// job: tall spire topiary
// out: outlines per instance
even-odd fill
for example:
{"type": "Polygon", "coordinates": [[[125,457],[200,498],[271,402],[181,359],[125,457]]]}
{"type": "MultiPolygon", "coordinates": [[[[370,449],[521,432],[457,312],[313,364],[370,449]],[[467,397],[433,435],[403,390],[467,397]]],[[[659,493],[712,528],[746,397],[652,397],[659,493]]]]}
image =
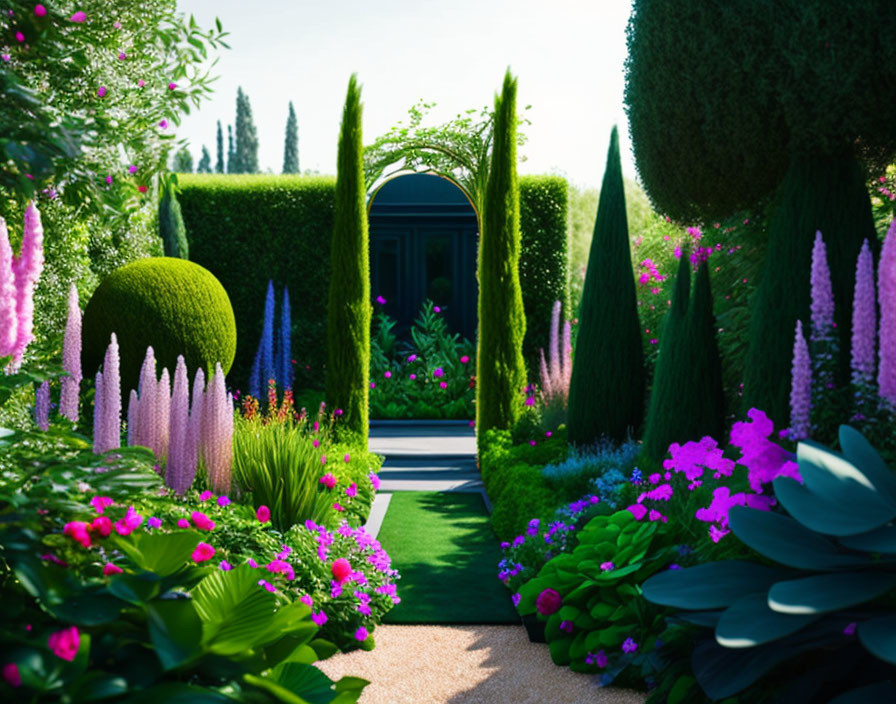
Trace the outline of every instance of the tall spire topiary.
{"type": "Polygon", "coordinates": [[[691,269],[686,252],[682,252],[678,272],[673,289],[671,307],[665,318],[659,354],[656,364],[643,443],[645,453],[657,460],[664,457],[670,444],[694,439],[683,436],[681,422],[681,404],[693,390],[689,386],[689,376],[685,371],[689,363],[685,356],[687,351],[688,313],[691,269]]]}
{"type": "Polygon", "coordinates": [[[880,309],[879,354],[878,383],[880,396],[896,407],[896,219],[890,225],[881,254],[878,273],[878,281],[880,309]]]}
{"type": "Polygon", "coordinates": [[[227,163],[226,170],[228,174],[241,173],[238,162],[232,126],[228,124],[228,144],[227,163]]]}
{"type": "Polygon", "coordinates": [[[284,148],[283,171],[284,174],[296,174],[300,172],[299,165],[298,138],[298,128],[296,115],[292,101],[290,101],[286,128],[284,148]]]}
{"type": "Polygon", "coordinates": [[[189,259],[189,248],[185,226],[180,205],[176,195],[177,176],[171,175],[164,180],[161,190],[162,194],[160,199],[158,212],[159,234],[162,240],[165,256],[185,259],[189,259]]]}
{"type": "Polygon", "coordinates": [[[248,96],[238,87],[235,127],[235,152],[238,169],[237,173],[245,173],[254,174],[259,172],[258,159],[258,139],[257,132],[254,122],[248,96]]]}
{"type": "Polygon", "coordinates": [[[505,76],[501,95],[495,97],[494,140],[482,214],[479,253],[479,321],[476,402],[478,433],[494,428],[509,429],[521,415],[526,377],[526,372],[522,349],[526,323],[519,278],[520,240],[520,216],[516,158],[517,134],[516,106],[517,82],[508,69],[505,76]]]}
{"type": "Polygon", "coordinates": [[[359,435],[366,448],[368,433],[368,410],[371,306],[370,297],[369,251],[363,158],[361,90],[354,73],[349,82],[340,131],[337,160],[334,224],[331,248],[331,269],[327,324],[327,364],[325,379],[327,403],[331,409],[343,411],[345,427],[359,435]]]}
{"type": "MultiPolygon", "coordinates": [[[[580,309],[576,355],[573,364],[569,404],[569,438],[572,443],[586,445],[606,436],[620,443],[640,428],[643,423],[645,378],[643,350],[637,307],[637,298],[632,267],[617,130],[612,129],[580,309]]],[[[685,292],[684,311],[688,304],[685,292]]]]}
{"type": "Polygon", "coordinates": [[[217,121],[216,146],[216,156],[215,173],[225,173],[226,168],[225,165],[224,157],[223,134],[220,120],[217,121]]]}
{"type": "Polygon", "coordinates": [[[708,261],[705,257],[697,270],[688,316],[686,339],[687,350],[682,360],[688,364],[682,371],[690,375],[691,392],[687,398],[691,406],[682,415],[682,420],[687,422],[688,441],[710,436],[715,438],[723,436],[725,421],[725,409],[721,359],[717,339],[717,326],[714,312],[708,261]]]}
{"type": "Polygon", "coordinates": [[[809,437],[811,430],[812,384],[812,374],[808,346],[803,331],[802,322],[798,320],[796,324],[793,350],[790,401],[790,424],[789,435],[792,440],[802,440],[809,437]]]}
{"type": "Polygon", "coordinates": [[[68,314],[63,345],[63,370],[68,374],[61,379],[60,414],[74,423],[78,422],[79,416],[79,393],[82,376],[81,359],[81,323],[82,313],[80,309],[77,289],[74,283],[70,286],[68,305],[68,314]]]}

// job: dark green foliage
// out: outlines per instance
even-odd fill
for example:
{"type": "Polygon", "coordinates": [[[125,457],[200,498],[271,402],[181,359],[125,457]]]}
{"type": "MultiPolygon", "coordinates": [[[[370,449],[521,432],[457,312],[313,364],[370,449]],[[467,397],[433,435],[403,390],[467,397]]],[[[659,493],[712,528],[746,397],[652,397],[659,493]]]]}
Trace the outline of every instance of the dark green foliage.
{"type": "Polygon", "coordinates": [[[330,241],[334,220],[334,178],[328,177],[263,176],[194,176],[181,179],[179,197],[190,243],[191,260],[209,269],[223,284],[233,303],[238,332],[236,356],[228,382],[238,389],[246,390],[256,342],[260,338],[263,322],[260,310],[269,278],[279,287],[288,286],[293,303],[292,320],[295,366],[295,388],[321,385],[326,357],[327,292],[330,278],[330,241]]]}
{"type": "Polygon", "coordinates": [[[662,336],[663,341],[657,361],[644,436],[644,451],[650,457],[657,459],[664,457],[671,442],[693,439],[682,435],[685,429],[681,427],[681,405],[693,391],[689,385],[690,377],[686,370],[690,362],[686,357],[689,347],[687,339],[688,327],[688,315],[691,269],[687,254],[683,252],[680,260],[678,272],[672,294],[672,305],[665,319],[662,336]]]}
{"type": "Polygon", "coordinates": [[[172,167],[172,171],[179,173],[193,173],[193,158],[188,148],[184,146],[174,155],[172,167]]]}
{"type": "Polygon", "coordinates": [[[708,264],[705,260],[698,269],[688,315],[686,337],[689,348],[685,356],[688,361],[692,382],[688,402],[691,406],[687,411],[677,414],[690,423],[687,439],[695,440],[707,436],[715,438],[723,437],[725,425],[725,401],[722,378],[722,368],[717,337],[717,324],[713,309],[713,301],[708,264]]]}
{"type": "Polygon", "coordinates": [[[228,144],[227,167],[227,173],[231,174],[234,173],[240,173],[238,164],[233,136],[232,126],[228,124],[228,144]]]}
{"type": "Polygon", "coordinates": [[[160,199],[158,212],[159,234],[163,243],[165,256],[185,259],[189,259],[189,248],[181,208],[176,193],[176,176],[166,180],[162,187],[162,195],[160,199]]]}
{"type": "Polygon", "coordinates": [[[238,91],[235,124],[235,157],[236,165],[234,173],[258,173],[259,169],[258,162],[258,141],[257,132],[253,119],[248,97],[239,87],[238,91]]]}
{"type": "Polygon", "coordinates": [[[209,271],[196,264],[182,259],[157,257],[138,260],[118,269],[104,279],[91,298],[84,312],[82,364],[85,378],[92,378],[100,367],[112,332],[116,334],[120,350],[122,395],[125,400],[130,389],[136,389],[140,370],[148,347],[153,346],[159,369],[175,370],[177,355],[183,355],[191,373],[200,367],[213,372],[218,361],[226,374],[232,364],[236,346],[236,329],[232,307],[225,290],[209,271]]]}
{"type": "Polygon", "coordinates": [[[516,102],[517,82],[507,70],[501,96],[496,96],[494,142],[482,217],[479,258],[479,313],[477,400],[477,430],[482,433],[492,428],[510,428],[519,416],[522,409],[526,372],[522,351],[526,323],[519,277],[520,243],[520,209],[516,167],[516,102]]]}
{"type": "Polygon", "coordinates": [[[896,44],[891,40],[896,21],[896,6],[888,0],[856,0],[846,13],[842,4],[825,0],[762,0],[737,3],[715,0],[685,4],[672,0],[636,0],[628,30],[625,98],[636,160],[642,181],[657,210],[685,221],[729,215],[737,210],[758,205],[773,193],[785,175],[790,154],[832,155],[850,153],[863,158],[874,174],[896,156],[896,104],[890,91],[880,88],[896,83],[896,44]]]}
{"type": "Polygon", "coordinates": [[[298,128],[296,116],[292,101],[290,101],[288,117],[286,127],[284,151],[283,170],[284,174],[300,173],[299,163],[298,140],[298,128]]]}
{"type": "Polygon", "coordinates": [[[519,179],[519,191],[521,244],[519,275],[526,321],[526,333],[523,345],[523,352],[531,380],[538,374],[539,348],[547,349],[553,304],[557,300],[562,301],[564,317],[572,317],[569,307],[569,267],[567,224],[568,185],[564,178],[552,176],[524,176],[519,179]]]}
{"type": "Polygon", "coordinates": [[[220,119],[217,123],[216,146],[216,157],[215,172],[220,174],[225,172],[224,150],[223,143],[223,134],[220,119]]]}
{"type": "Polygon", "coordinates": [[[342,119],[338,149],[334,223],[331,250],[331,272],[327,316],[327,363],[325,381],[328,406],[332,409],[343,409],[345,427],[361,436],[363,445],[367,445],[371,314],[369,260],[369,245],[363,160],[361,88],[354,73],[350,78],[342,119]]]}
{"type": "Polygon", "coordinates": [[[876,259],[879,250],[868,195],[860,166],[851,158],[794,159],[770,213],[768,255],[752,305],[750,328],[750,345],[746,366],[744,397],[745,409],[756,407],[762,409],[781,427],[789,420],[789,396],[794,329],[797,318],[809,322],[811,255],[816,231],[821,230],[826,245],[835,302],[835,320],[839,333],[840,363],[839,384],[848,379],[852,305],[856,260],[863,241],[868,239],[876,259]]]}
{"type": "Polygon", "coordinates": [[[204,144],[202,147],[202,154],[196,170],[197,173],[211,173],[211,157],[207,148],[204,144]]]}
{"type": "Polygon", "coordinates": [[[634,278],[632,269],[617,130],[612,130],[583,294],[570,390],[568,410],[570,443],[588,445],[605,436],[619,443],[638,430],[643,421],[645,377],[643,354],[634,278]]]}

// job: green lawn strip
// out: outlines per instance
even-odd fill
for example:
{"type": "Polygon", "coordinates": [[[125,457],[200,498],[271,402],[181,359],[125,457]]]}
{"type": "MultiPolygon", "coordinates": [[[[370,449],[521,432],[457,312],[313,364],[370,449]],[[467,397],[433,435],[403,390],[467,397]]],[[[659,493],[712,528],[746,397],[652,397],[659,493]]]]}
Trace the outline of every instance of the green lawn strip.
{"type": "Polygon", "coordinates": [[[398,594],[402,601],[387,614],[383,621],[396,624],[445,623],[486,623],[517,624],[521,621],[512,605],[508,591],[496,576],[501,555],[497,540],[492,530],[481,494],[456,492],[394,492],[377,539],[392,558],[392,566],[399,571],[398,594]]]}

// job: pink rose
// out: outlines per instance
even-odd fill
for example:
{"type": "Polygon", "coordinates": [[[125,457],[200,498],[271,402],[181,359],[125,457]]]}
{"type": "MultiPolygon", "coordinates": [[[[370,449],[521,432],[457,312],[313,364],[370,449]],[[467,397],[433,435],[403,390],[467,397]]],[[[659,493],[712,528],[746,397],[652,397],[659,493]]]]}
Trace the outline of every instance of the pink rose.
{"type": "Polygon", "coordinates": [[[560,608],[562,604],[562,599],[559,593],[555,589],[547,588],[540,593],[536,600],[536,608],[538,612],[543,615],[550,615],[556,613],[560,608]]]}
{"type": "Polygon", "coordinates": [[[192,558],[194,562],[198,563],[210,560],[215,555],[215,549],[210,545],[200,541],[192,554],[192,558]]]}
{"type": "Polygon", "coordinates": [[[191,515],[191,519],[194,525],[201,530],[210,531],[215,528],[215,523],[203,513],[199,512],[193,512],[191,515]]]}
{"type": "Polygon", "coordinates": [[[74,660],[80,645],[80,636],[77,627],[73,626],[72,627],[58,631],[50,635],[48,639],[48,644],[53,653],[60,658],[70,662],[74,660]]]}
{"type": "Polygon", "coordinates": [[[270,510],[266,505],[262,505],[258,507],[256,514],[258,520],[263,523],[270,521],[270,510]]]}
{"type": "Polygon", "coordinates": [[[2,669],[2,674],[3,678],[8,684],[14,688],[21,686],[21,677],[16,663],[6,663],[2,669]]]}
{"type": "Polygon", "coordinates": [[[81,23],[85,22],[86,18],[86,13],[82,11],[77,11],[70,17],[70,21],[76,23],[81,23]]]}
{"type": "Polygon", "coordinates": [[[337,558],[331,567],[331,573],[338,583],[341,584],[348,579],[352,572],[351,566],[348,560],[344,558],[337,558]]]}
{"type": "Polygon", "coordinates": [[[123,569],[112,563],[107,563],[103,569],[103,574],[106,576],[123,573],[123,569]]]}

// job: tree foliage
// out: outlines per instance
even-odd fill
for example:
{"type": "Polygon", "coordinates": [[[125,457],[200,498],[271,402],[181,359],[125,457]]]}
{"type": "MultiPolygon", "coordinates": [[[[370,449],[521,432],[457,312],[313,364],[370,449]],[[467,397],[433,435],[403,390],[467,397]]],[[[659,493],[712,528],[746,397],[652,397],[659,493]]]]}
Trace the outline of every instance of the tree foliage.
{"type": "Polygon", "coordinates": [[[216,157],[215,172],[220,174],[225,172],[224,152],[222,127],[219,119],[217,123],[216,144],[216,157]]]}
{"type": "Polygon", "coordinates": [[[193,173],[193,158],[191,153],[187,147],[183,146],[174,156],[172,166],[172,170],[177,173],[193,173]]]}
{"type": "Polygon", "coordinates": [[[283,174],[291,174],[300,173],[298,143],[298,130],[297,119],[292,101],[290,101],[286,128],[284,149],[283,174]]]}
{"type": "Polygon", "coordinates": [[[257,131],[253,119],[248,96],[238,87],[235,125],[235,173],[258,173],[259,169],[258,162],[258,142],[257,131]]]}
{"type": "Polygon", "coordinates": [[[337,161],[336,203],[331,252],[331,273],[327,319],[327,365],[325,377],[327,402],[334,411],[341,409],[346,427],[361,437],[366,448],[368,432],[368,411],[371,305],[370,296],[369,245],[363,160],[361,89],[354,74],[350,77],[341,125],[337,161]]]}
{"type": "Polygon", "coordinates": [[[212,80],[206,62],[209,48],[225,47],[220,22],[214,30],[202,31],[192,17],[187,20],[177,12],[175,2],[164,0],[65,0],[45,5],[46,13],[39,17],[32,2],[13,0],[5,4],[0,21],[0,34],[10,38],[20,31],[25,41],[5,44],[0,83],[0,185],[24,201],[49,188],[66,203],[98,212],[125,213],[142,197],[137,186],[146,186],[154,175],[164,170],[174,138],[168,126],[180,124],[181,116],[210,96],[212,80]],[[86,21],[78,23],[69,20],[76,11],[84,12],[86,21]],[[129,164],[139,167],[134,175],[128,171],[129,164]]]}
{"type": "Polygon", "coordinates": [[[196,173],[211,173],[211,157],[207,147],[203,144],[202,149],[202,154],[196,168],[196,173]]]}
{"type": "Polygon", "coordinates": [[[228,125],[228,142],[227,165],[226,169],[227,173],[239,173],[234,141],[233,134],[233,129],[231,125],[228,125]]]}
{"type": "Polygon", "coordinates": [[[857,0],[845,6],[828,0],[761,0],[737,3],[715,0],[683,4],[672,0],[635,0],[628,31],[625,101],[640,179],[658,210],[686,222],[720,217],[764,202],[782,181],[792,155],[857,156],[876,176],[896,155],[896,103],[889,88],[896,84],[896,6],[888,0],[857,0]]]}
{"type": "Polygon", "coordinates": [[[522,349],[526,323],[519,277],[520,237],[519,193],[516,174],[517,121],[516,104],[517,82],[508,70],[505,75],[502,93],[495,98],[494,142],[485,193],[479,254],[479,323],[477,373],[477,429],[481,434],[492,428],[509,429],[519,417],[522,409],[526,372],[522,349]]]}

